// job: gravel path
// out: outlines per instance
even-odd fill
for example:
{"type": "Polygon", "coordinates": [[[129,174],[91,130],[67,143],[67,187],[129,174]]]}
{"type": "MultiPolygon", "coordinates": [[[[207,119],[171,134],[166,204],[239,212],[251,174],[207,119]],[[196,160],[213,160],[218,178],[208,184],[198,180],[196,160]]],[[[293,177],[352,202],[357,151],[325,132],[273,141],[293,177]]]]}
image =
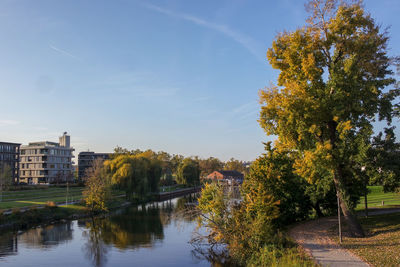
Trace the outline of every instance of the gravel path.
{"type": "MultiPolygon", "coordinates": [[[[342,248],[330,239],[327,231],[337,224],[337,217],[328,217],[302,223],[294,227],[289,231],[289,235],[309,253],[316,261],[319,265],[332,267],[341,266],[371,266],[360,259],[360,258],[347,250],[342,248]]],[[[369,211],[369,216],[393,213],[400,212],[400,209],[386,209],[376,210],[377,209],[369,211]]],[[[364,215],[364,213],[360,211],[359,215],[364,215]]]]}
{"type": "Polygon", "coordinates": [[[305,222],[294,227],[289,231],[289,235],[309,253],[316,261],[319,265],[332,267],[341,266],[370,266],[355,255],[337,245],[328,236],[327,230],[337,224],[337,217],[327,217],[311,221],[305,222]]]}

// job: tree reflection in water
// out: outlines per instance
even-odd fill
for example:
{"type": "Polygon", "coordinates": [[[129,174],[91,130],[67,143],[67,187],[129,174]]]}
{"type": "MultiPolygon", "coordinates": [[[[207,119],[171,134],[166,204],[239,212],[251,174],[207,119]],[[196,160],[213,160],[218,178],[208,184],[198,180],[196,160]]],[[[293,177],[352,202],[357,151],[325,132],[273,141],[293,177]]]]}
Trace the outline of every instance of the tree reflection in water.
{"type": "Polygon", "coordinates": [[[15,255],[18,251],[18,242],[17,235],[11,232],[7,232],[9,233],[2,234],[0,240],[0,258],[2,258],[11,255],[15,255]]]}
{"type": "Polygon", "coordinates": [[[157,202],[145,205],[131,207],[121,210],[106,218],[98,218],[77,222],[81,225],[84,223],[87,229],[83,234],[87,241],[84,246],[84,250],[88,259],[92,261],[93,265],[97,267],[103,266],[107,261],[107,254],[109,247],[113,246],[122,250],[131,249],[137,249],[143,247],[152,247],[158,242],[164,239],[164,226],[168,225],[173,221],[191,221],[195,218],[192,215],[187,217],[187,207],[186,203],[194,203],[197,198],[193,195],[188,195],[177,200],[176,205],[170,200],[157,203],[157,202]]]}
{"type": "MultiPolygon", "coordinates": [[[[176,233],[177,228],[182,229],[185,236],[187,234],[186,227],[193,228],[193,222],[198,216],[198,212],[196,206],[197,196],[193,194],[176,199],[155,203],[122,209],[115,212],[104,218],[99,218],[79,220],[75,226],[76,222],[70,222],[31,229],[19,235],[10,232],[2,234],[0,238],[0,258],[17,254],[19,247],[36,248],[43,251],[73,239],[73,231],[74,227],[79,227],[84,238],[83,243],[80,243],[78,249],[81,248],[84,255],[89,261],[92,266],[99,267],[105,266],[111,260],[110,256],[114,247],[120,250],[136,250],[140,248],[149,248],[159,245],[165,237],[165,227],[173,225],[168,230],[176,233]]],[[[218,263],[225,262],[225,259],[220,259],[219,256],[206,251],[201,251],[194,249],[192,252],[193,259],[207,259],[215,266],[223,266],[218,263]]],[[[72,250],[74,245],[69,246],[72,250]]],[[[76,242],[80,242],[79,238],[76,242]]]]}
{"type": "MultiPolygon", "coordinates": [[[[122,250],[129,249],[136,249],[140,247],[151,247],[155,242],[164,238],[163,227],[160,216],[160,208],[157,202],[155,204],[132,207],[120,211],[112,216],[105,218],[97,218],[85,221],[85,225],[87,229],[83,234],[87,241],[83,248],[88,259],[91,260],[94,266],[99,267],[104,266],[107,261],[107,256],[108,250],[111,245],[122,250]]],[[[168,205],[164,205],[163,209],[167,210],[172,208],[168,205]]]]}
{"type": "Polygon", "coordinates": [[[103,242],[102,237],[102,229],[101,225],[102,219],[97,219],[93,218],[92,220],[86,222],[87,231],[86,229],[83,233],[83,237],[87,238],[87,241],[84,245],[83,249],[85,252],[85,256],[92,262],[94,266],[99,267],[103,266],[107,261],[106,255],[108,251],[107,245],[103,242]]]}

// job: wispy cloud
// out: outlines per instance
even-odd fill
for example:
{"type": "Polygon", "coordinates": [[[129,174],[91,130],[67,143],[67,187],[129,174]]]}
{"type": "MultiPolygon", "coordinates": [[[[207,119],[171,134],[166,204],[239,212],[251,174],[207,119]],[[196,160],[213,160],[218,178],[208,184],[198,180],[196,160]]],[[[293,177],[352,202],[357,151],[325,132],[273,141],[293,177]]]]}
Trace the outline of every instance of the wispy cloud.
{"type": "Polygon", "coordinates": [[[258,110],[258,106],[256,101],[253,101],[246,103],[239,106],[233,109],[232,112],[236,114],[240,113],[247,112],[250,110],[254,110],[256,107],[258,110]]]}
{"type": "Polygon", "coordinates": [[[10,126],[17,125],[21,122],[14,120],[0,120],[0,126],[10,126]]]}
{"type": "Polygon", "coordinates": [[[241,45],[257,58],[260,58],[261,54],[260,51],[263,51],[261,45],[255,40],[249,36],[231,29],[229,26],[208,21],[202,18],[195,16],[189,14],[176,12],[159,6],[145,3],[144,2],[143,6],[149,9],[168,16],[178,18],[195,24],[204,27],[217,31],[232,39],[241,45]]]}
{"type": "Polygon", "coordinates": [[[172,97],[178,94],[181,89],[175,82],[171,82],[160,79],[155,73],[143,71],[132,71],[130,72],[124,72],[111,74],[102,78],[102,79],[86,86],[86,88],[91,88],[97,91],[101,90],[106,93],[126,97],[127,95],[142,98],[157,98],[172,97]]]}
{"type": "Polygon", "coordinates": [[[73,58],[77,60],[82,61],[82,59],[80,57],[76,56],[71,53],[66,51],[66,50],[61,49],[51,44],[48,46],[53,50],[59,53],[69,57],[73,58]]]}

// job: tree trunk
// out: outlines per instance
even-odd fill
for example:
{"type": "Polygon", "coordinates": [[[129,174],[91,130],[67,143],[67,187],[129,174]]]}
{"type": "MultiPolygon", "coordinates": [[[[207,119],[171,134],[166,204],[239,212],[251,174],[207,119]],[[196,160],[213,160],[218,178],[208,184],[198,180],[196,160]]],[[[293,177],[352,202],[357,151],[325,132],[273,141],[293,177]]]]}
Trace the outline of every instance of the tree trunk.
{"type": "MultiPolygon", "coordinates": [[[[364,237],[365,235],[363,229],[358,221],[356,216],[348,207],[345,196],[348,194],[346,189],[344,185],[344,179],[342,170],[341,166],[337,165],[334,171],[333,178],[336,190],[338,194],[340,201],[340,207],[341,209],[348,227],[349,235],[352,237],[364,237]]],[[[329,133],[330,137],[330,142],[334,151],[336,147],[336,131],[337,121],[330,121],[328,124],[329,133]]],[[[332,155],[334,159],[335,159],[335,155],[332,155]]]]}
{"type": "Polygon", "coordinates": [[[340,168],[339,166],[337,171],[335,171],[334,177],[334,181],[336,190],[338,193],[340,201],[340,207],[343,213],[345,221],[346,221],[348,227],[349,235],[352,237],[364,237],[365,235],[363,230],[354,213],[349,209],[345,200],[346,190],[342,184],[342,177],[339,173],[341,172],[340,168]]]}
{"type": "Polygon", "coordinates": [[[316,212],[318,218],[319,217],[323,217],[323,214],[320,207],[319,202],[318,200],[317,202],[313,207],[316,212]]]}

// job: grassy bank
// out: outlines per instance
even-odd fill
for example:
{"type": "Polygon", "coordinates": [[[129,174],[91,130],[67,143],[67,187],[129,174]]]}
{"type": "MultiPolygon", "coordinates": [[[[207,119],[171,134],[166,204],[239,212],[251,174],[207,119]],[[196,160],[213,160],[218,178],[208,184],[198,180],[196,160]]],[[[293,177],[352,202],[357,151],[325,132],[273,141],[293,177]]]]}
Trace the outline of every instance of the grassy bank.
{"type": "MultiPolygon", "coordinates": [[[[366,238],[351,238],[344,236],[343,239],[342,246],[360,257],[375,266],[400,266],[400,213],[393,213],[395,214],[390,214],[368,217],[370,218],[359,218],[366,235],[366,238]]],[[[330,231],[331,239],[338,241],[337,234],[337,227],[336,227],[330,231]]]]}
{"type": "Polygon", "coordinates": [[[9,215],[0,215],[0,229],[5,230],[11,229],[18,230],[25,229],[32,226],[42,224],[47,224],[64,219],[84,217],[87,213],[88,214],[86,209],[84,206],[76,205],[70,205],[65,207],[55,207],[33,208],[28,210],[24,212],[15,211],[9,215]]]}
{"type": "MultiPolygon", "coordinates": [[[[25,207],[37,206],[44,205],[48,202],[54,202],[56,203],[68,201],[69,202],[80,200],[83,198],[82,193],[85,187],[79,187],[73,186],[75,187],[40,187],[36,189],[29,188],[28,190],[8,191],[2,193],[2,197],[0,203],[0,214],[4,210],[25,207]]],[[[124,194],[122,191],[112,191],[113,196],[124,194]]]]}
{"type": "MultiPolygon", "coordinates": [[[[83,204],[73,204],[56,206],[52,206],[32,207],[22,212],[19,208],[14,208],[11,214],[8,215],[0,214],[0,230],[22,230],[28,228],[32,226],[43,224],[50,224],[62,220],[74,219],[92,216],[87,207],[83,204]]],[[[113,198],[108,204],[108,210],[112,210],[120,207],[127,203],[124,198],[113,198]]]]}
{"type": "MultiPolygon", "coordinates": [[[[382,186],[367,186],[370,191],[370,192],[367,196],[367,200],[368,208],[388,208],[399,207],[400,205],[400,194],[398,193],[385,193],[382,186]],[[382,205],[382,200],[383,202],[384,205],[382,205]]],[[[357,205],[356,210],[363,210],[365,207],[364,197],[362,197],[359,204],[357,205]]]]}
{"type": "MultiPolygon", "coordinates": [[[[0,202],[0,229],[13,229],[17,230],[26,228],[30,226],[41,224],[46,224],[65,219],[73,219],[85,217],[91,215],[88,209],[82,204],[54,205],[53,207],[46,205],[49,203],[66,202],[66,188],[42,188],[36,189],[20,191],[11,191],[7,192],[7,197],[5,202],[0,202]]],[[[109,210],[117,209],[127,203],[126,199],[122,191],[113,191],[112,194],[113,195],[107,206],[109,210]]],[[[82,194],[83,188],[76,187],[72,191],[69,188],[68,201],[77,200],[82,200],[82,194]]],[[[144,199],[131,199],[128,203],[135,205],[147,203],[158,198],[154,195],[150,195],[144,199]]],[[[181,186],[175,186],[175,190],[182,190],[181,186]]]]}

